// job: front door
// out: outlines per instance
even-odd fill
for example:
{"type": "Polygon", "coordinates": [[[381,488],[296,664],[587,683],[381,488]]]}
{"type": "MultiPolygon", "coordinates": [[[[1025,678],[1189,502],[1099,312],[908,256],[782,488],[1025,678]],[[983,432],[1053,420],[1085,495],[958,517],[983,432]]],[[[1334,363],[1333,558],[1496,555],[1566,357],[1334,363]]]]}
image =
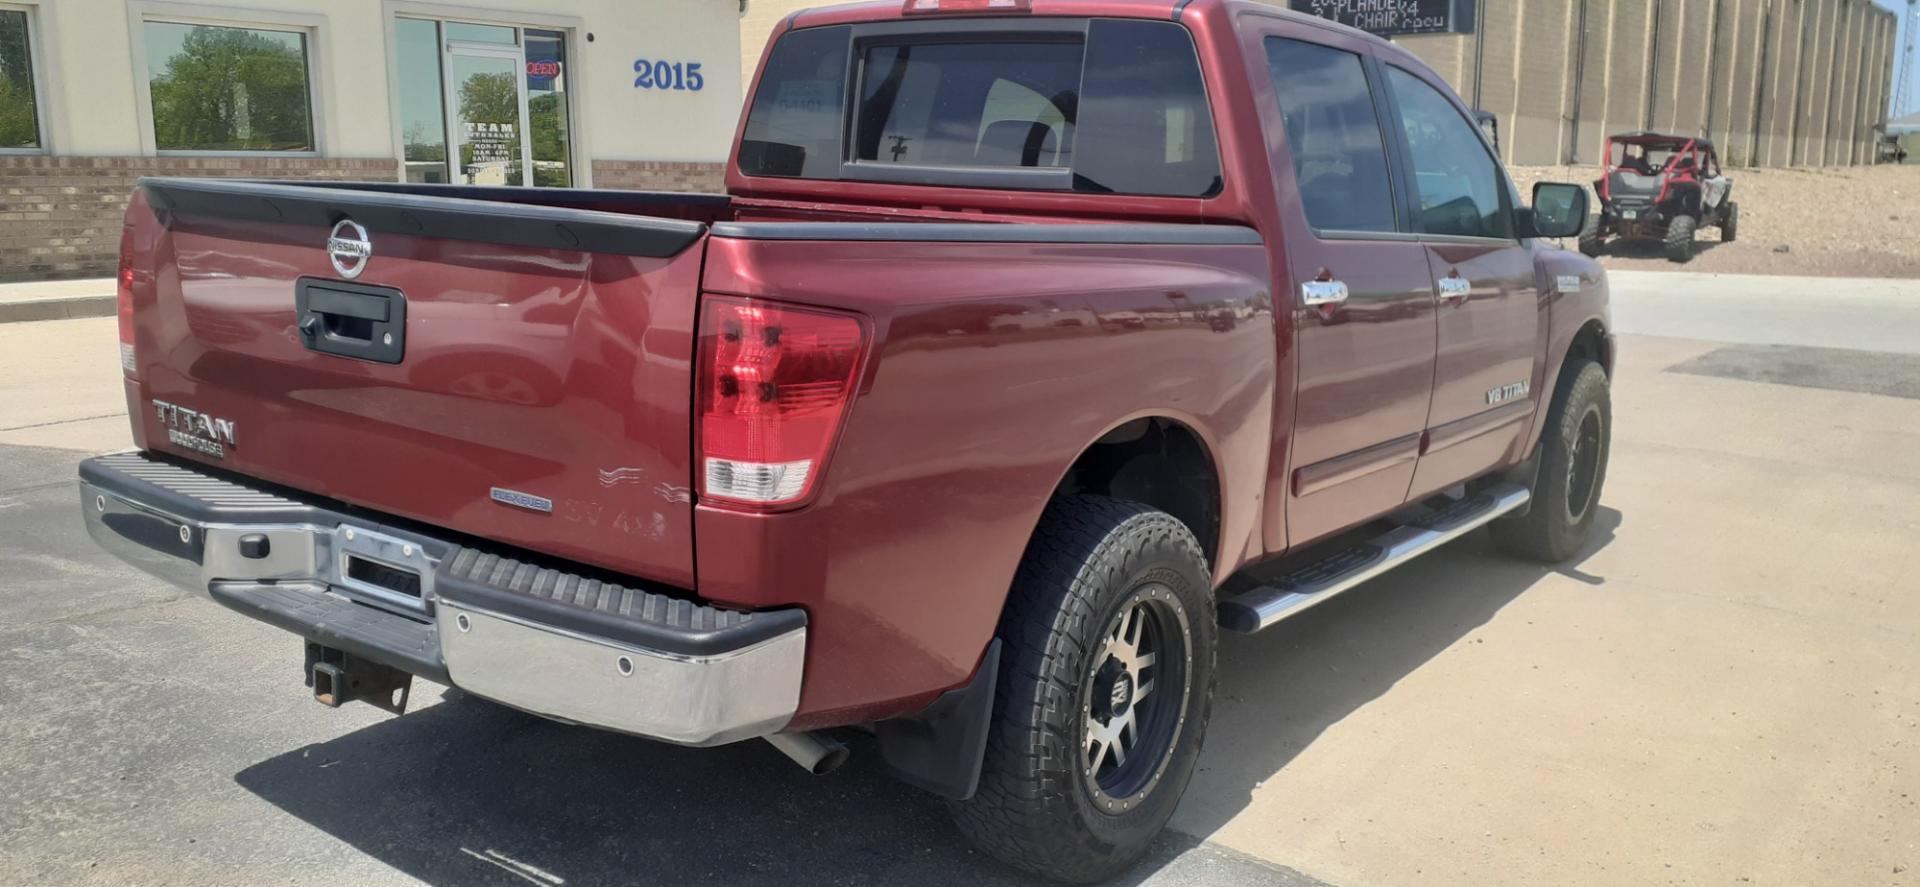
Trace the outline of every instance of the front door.
{"type": "Polygon", "coordinates": [[[1413,215],[1439,295],[1436,382],[1411,498],[1420,498],[1483,473],[1519,455],[1536,404],[1549,393],[1532,390],[1540,373],[1547,319],[1536,279],[1531,245],[1516,238],[1512,189],[1483,136],[1461,107],[1435,83],[1397,66],[1385,65],[1385,77],[1412,181],[1413,215]]]}
{"type": "Polygon", "coordinates": [[[453,183],[473,185],[522,185],[531,180],[528,117],[524,54],[518,46],[495,46],[449,42],[446,57],[446,105],[453,144],[453,183]]]}
{"type": "Polygon", "coordinates": [[[1274,160],[1288,279],[1275,298],[1293,332],[1297,372],[1292,435],[1277,434],[1269,495],[1286,506],[1286,539],[1267,538],[1269,548],[1302,544],[1402,505],[1413,475],[1432,390],[1435,353],[1434,293],[1425,250],[1408,228],[1397,192],[1378,71],[1362,41],[1319,28],[1274,20],[1258,35],[1268,70],[1255,82],[1274,160]]]}

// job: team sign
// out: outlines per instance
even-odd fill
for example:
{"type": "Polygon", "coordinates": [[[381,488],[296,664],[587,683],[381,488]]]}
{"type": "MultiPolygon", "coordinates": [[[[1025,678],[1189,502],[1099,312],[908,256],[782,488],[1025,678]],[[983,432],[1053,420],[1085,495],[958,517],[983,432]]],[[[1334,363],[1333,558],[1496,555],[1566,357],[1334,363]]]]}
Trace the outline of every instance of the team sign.
{"type": "Polygon", "coordinates": [[[1474,0],[1289,0],[1292,10],[1327,18],[1378,35],[1441,33],[1466,33],[1472,30],[1474,0]]]}

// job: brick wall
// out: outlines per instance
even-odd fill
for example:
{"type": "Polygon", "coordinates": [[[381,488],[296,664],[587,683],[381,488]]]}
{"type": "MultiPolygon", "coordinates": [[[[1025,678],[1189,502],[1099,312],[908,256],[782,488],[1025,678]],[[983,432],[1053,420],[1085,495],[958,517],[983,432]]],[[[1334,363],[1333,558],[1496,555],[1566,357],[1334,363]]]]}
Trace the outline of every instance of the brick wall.
{"type": "Polygon", "coordinates": [[[117,268],[119,236],[126,204],[137,179],[143,176],[200,176],[390,180],[397,177],[397,162],[385,158],[365,159],[234,157],[75,157],[0,155],[0,281],[111,276],[117,268]]]}
{"type": "Polygon", "coordinates": [[[592,166],[593,185],[597,188],[718,193],[724,190],[724,163],[714,162],[594,160],[592,166]]]}

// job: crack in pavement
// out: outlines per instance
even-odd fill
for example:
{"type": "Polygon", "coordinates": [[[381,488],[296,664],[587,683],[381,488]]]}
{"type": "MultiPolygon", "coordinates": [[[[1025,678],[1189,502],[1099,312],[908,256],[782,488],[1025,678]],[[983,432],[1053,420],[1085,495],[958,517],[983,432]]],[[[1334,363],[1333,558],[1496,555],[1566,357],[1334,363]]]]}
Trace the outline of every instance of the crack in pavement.
{"type": "Polygon", "coordinates": [[[124,412],[108,413],[67,419],[62,419],[0,428],[0,433],[50,427],[54,426],[102,419],[124,417],[124,412]]]}
{"type": "MultiPolygon", "coordinates": [[[[19,487],[0,489],[0,496],[11,496],[19,494],[38,492],[69,486],[78,482],[74,479],[63,479],[58,481],[51,481],[19,487]]],[[[16,500],[11,501],[0,499],[0,508],[27,504],[16,500]]]]}

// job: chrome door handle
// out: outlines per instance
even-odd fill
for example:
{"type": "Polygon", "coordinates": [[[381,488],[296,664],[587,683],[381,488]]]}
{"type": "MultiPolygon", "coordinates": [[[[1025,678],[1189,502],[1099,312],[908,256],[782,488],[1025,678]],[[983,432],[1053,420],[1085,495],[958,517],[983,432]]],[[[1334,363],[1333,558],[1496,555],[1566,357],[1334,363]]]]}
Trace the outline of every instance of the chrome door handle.
{"type": "Polygon", "coordinates": [[[1454,277],[1438,279],[1438,288],[1441,298],[1460,299],[1468,298],[1471,291],[1471,282],[1464,278],[1454,277]]]}
{"type": "Polygon", "coordinates": [[[1309,281],[1302,284],[1302,296],[1304,304],[1309,307],[1336,306],[1343,304],[1348,298],[1349,294],[1347,285],[1339,281],[1309,281]]]}

